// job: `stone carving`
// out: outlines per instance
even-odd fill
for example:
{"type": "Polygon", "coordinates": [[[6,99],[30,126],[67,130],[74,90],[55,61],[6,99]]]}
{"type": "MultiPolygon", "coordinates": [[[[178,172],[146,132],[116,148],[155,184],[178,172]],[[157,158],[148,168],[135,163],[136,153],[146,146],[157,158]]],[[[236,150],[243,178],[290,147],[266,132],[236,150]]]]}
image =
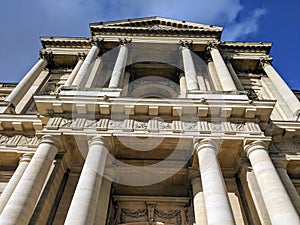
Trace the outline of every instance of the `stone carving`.
{"type": "Polygon", "coordinates": [[[108,125],[108,129],[116,130],[118,129],[122,129],[123,127],[123,125],[124,121],[110,120],[108,125]]]}
{"type": "Polygon", "coordinates": [[[56,117],[52,118],[50,118],[46,126],[46,129],[51,130],[58,130],[62,121],[62,118],[56,117]]]}
{"type": "Polygon", "coordinates": [[[10,137],[9,137],[5,135],[0,135],[0,145],[10,146],[11,147],[15,147],[19,145],[20,146],[35,147],[38,145],[39,141],[39,140],[36,136],[32,137],[28,137],[23,135],[17,135],[10,137]]]}
{"type": "Polygon", "coordinates": [[[223,131],[224,131],[225,134],[231,134],[235,133],[232,126],[231,122],[229,122],[225,121],[227,122],[222,122],[221,126],[223,131]]]}
{"type": "Polygon", "coordinates": [[[134,222],[147,221],[148,209],[144,209],[134,210],[126,209],[122,208],[121,211],[120,217],[120,221],[121,223],[125,223],[131,221],[129,222],[134,222]],[[127,217],[131,218],[129,221],[127,218],[127,217]],[[132,220],[132,218],[135,218],[135,219],[132,220]],[[137,219],[136,218],[141,218],[139,219],[135,220],[137,219]]]}
{"type": "Polygon", "coordinates": [[[172,123],[170,122],[160,121],[159,120],[158,125],[159,130],[171,130],[172,128],[172,123]]]}
{"type": "Polygon", "coordinates": [[[211,124],[206,121],[198,121],[197,123],[199,131],[201,132],[199,133],[210,133],[211,131],[211,126],[210,126],[211,124]]]}
{"type": "Polygon", "coordinates": [[[181,220],[181,211],[179,210],[171,210],[167,212],[162,211],[155,209],[154,210],[154,214],[160,218],[169,220],[170,219],[175,217],[176,219],[176,223],[177,225],[181,225],[182,221],[181,220]]]}
{"type": "Polygon", "coordinates": [[[243,122],[240,122],[236,123],[232,123],[233,129],[238,132],[243,131],[244,131],[245,123],[243,122]]]}
{"type": "Polygon", "coordinates": [[[147,130],[148,122],[142,121],[134,121],[134,129],[137,130],[147,130]]]}
{"type": "Polygon", "coordinates": [[[188,122],[183,122],[183,124],[184,130],[189,131],[196,131],[197,129],[197,127],[196,123],[188,122]]]}
{"type": "Polygon", "coordinates": [[[123,131],[128,132],[132,132],[134,129],[134,120],[132,120],[126,119],[124,122],[124,124],[123,131]]]}

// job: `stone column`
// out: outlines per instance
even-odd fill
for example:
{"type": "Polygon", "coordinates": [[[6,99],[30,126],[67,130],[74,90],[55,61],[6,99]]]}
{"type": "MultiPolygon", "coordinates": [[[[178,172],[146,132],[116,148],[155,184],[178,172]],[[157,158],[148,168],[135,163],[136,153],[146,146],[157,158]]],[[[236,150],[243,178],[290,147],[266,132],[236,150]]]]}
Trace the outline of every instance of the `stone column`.
{"type": "Polygon", "coordinates": [[[106,168],[105,169],[104,176],[102,180],[101,188],[99,196],[97,209],[96,218],[94,224],[95,225],[104,225],[106,224],[108,208],[109,206],[110,197],[112,180],[113,181],[115,177],[115,170],[114,166],[110,166],[106,168]]]}
{"type": "Polygon", "coordinates": [[[78,87],[82,86],[84,81],[85,81],[91,70],[94,62],[100,51],[97,45],[93,44],[93,45],[90,50],[84,61],[77,74],[72,84],[72,86],[78,87]]]}
{"type": "Polygon", "coordinates": [[[265,143],[261,141],[255,141],[244,147],[244,149],[250,161],[260,190],[265,204],[271,221],[273,225],[291,224],[296,225],[300,224],[299,218],[295,209],[279,177],[271,160],[267,151],[267,147],[265,143]]]}
{"type": "Polygon", "coordinates": [[[300,108],[300,103],[299,101],[292,91],[273,67],[270,62],[264,61],[262,61],[262,66],[264,70],[278,91],[282,97],[285,101],[292,112],[295,120],[299,120],[300,108]]]}
{"type": "Polygon", "coordinates": [[[278,174],[289,196],[298,214],[300,215],[300,197],[297,191],[286,170],[287,162],[275,162],[275,166],[278,174]]]}
{"type": "Polygon", "coordinates": [[[13,175],[9,181],[2,194],[1,193],[0,202],[0,213],[1,213],[8,201],[16,187],[26,169],[32,157],[32,154],[23,154],[20,159],[19,164],[13,175]]]}
{"type": "Polygon", "coordinates": [[[193,202],[195,218],[196,225],[207,225],[206,211],[205,206],[204,197],[202,189],[200,174],[198,170],[189,169],[189,174],[190,182],[192,186],[193,196],[193,202]]]}
{"type": "Polygon", "coordinates": [[[184,70],[186,81],[187,86],[187,90],[199,90],[198,82],[197,77],[196,71],[193,60],[192,55],[190,49],[184,46],[181,47],[181,48],[183,63],[184,70]]]}
{"type": "Polygon", "coordinates": [[[7,97],[4,101],[9,102],[15,107],[20,101],[31,87],[36,79],[46,66],[47,64],[47,60],[44,58],[40,58],[39,60],[25,76],[18,84],[13,90],[7,97]]]}
{"type": "Polygon", "coordinates": [[[108,152],[108,145],[101,136],[97,136],[89,139],[89,149],[78,183],[70,206],[65,222],[66,225],[90,225],[94,224],[99,195],[101,186],[104,169],[108,152]]]}
{"type": "Polygon", "coordinates": [[[80,54],[78,58],[78,61],[76,65],[72,71],[65,84],[63,85],[66,86],[71,86],[76,76],[84,61],[84,55],[82,54],[80,54]]]}
{"type": "Polygon", "coordinates": [[[28,224],[33,213],[38,200],[50,169],[56,154],[57,154],[60,145],[58,140],[49,135],[43,136],[37,149],[28,166],[15,189],[11,196],[0,217],[0,224],[11,225],[24,224],[28,224]]]}
{"type": "Polygon", "coordinates": [[[185,97],[186,95],[187,86],[186,79],[183,73],[180,73],[179,77],[180,89],[180,95],[181,97],[185,97]]]}
{"type": "Polygon", "coordinates": [[[124,72],[126,65],[127,61],[128,49],[126,45],[125,44],[121,44],[119,47],[119,53],[113,70],[109,85],[109,88],[119,88],[122,83],[123,75],[124,77],[124,72]]]}
{"type": "Polygon", "coordinates": [[[234,225],[235,222],[229,200],[228,195],[225,184],[217,157],[217,151],[218,147],[215,141],[209,140],[203,140],[196,143],[194,147],[199,159],[199,165],[202,183],[205,204],[207,216],[208,225],[221,225],[219,224],[234,225]]]}
{"type": "Polygon", "coordinates": [[[229,71],[218,49],[216,46],[211,46],[209,49],[212,59],[214,63],[217,74],[222,87],[223,91],[235,91],[237,90],[233,80],[229,71]]]}

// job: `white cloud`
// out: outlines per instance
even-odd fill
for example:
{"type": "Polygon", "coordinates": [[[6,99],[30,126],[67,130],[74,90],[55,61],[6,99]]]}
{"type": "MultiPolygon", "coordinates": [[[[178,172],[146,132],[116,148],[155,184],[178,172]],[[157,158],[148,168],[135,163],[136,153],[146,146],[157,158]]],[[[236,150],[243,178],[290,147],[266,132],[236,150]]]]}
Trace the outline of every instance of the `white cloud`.
{"type": "Polygon", "coordinates": [[[243,5],[240,0],[188,0],[171,0],[167,1],[161,0],[99,0],[63,0],[55,0],[49,1],[45,0],[39,2],[52,18],[72,21],[77,24],[79,21],[92,22],[107,20],[142,17],[149,16],[160,16],[202,23],[224,26],[224,40],[236,40],[258,31],[258,23],[261,16],[265,14],[265,10],[257,8],[247,17],[248,11],[243,5]]]}
{"type": "Polygon", "coordinates": [[[259,20],[262,16],[266,14],[266,10],[258,8],[254,10],[251,14],[240,22],[234,22],[227,27],[228,28],[224,30],[223,35],[223,39],[225,40],[229,40],[234,41],[239,39],[244,38],[249,35],[257,32],[259,28],[259,20]]]}

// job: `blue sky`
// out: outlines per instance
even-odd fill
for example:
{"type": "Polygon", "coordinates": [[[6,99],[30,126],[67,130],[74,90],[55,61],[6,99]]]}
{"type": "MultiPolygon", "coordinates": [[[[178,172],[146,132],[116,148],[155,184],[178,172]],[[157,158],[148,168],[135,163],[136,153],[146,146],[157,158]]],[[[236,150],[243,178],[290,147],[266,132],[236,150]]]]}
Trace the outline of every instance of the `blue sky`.
{"type": "Polygon", "coordinates": [[[273,42],[271,54],[274,58],[273,65],[292,89],[300,89],[300,72],[299,68],[300,60],[300,0],[277,1],[262,0],[162,0],[36,0],[18,1],[14,0],[2,0],[0,4],[0,23],[1,27],[0,44],[0,82],[18,82],[35,63],[38,59],[38,52],[41,48],[39,36],[65,36],[90,37],[88,24],[94,22],[152,16],[158,16],[215,25],[224,27],[222,41],[256,41],[273,42]]]}

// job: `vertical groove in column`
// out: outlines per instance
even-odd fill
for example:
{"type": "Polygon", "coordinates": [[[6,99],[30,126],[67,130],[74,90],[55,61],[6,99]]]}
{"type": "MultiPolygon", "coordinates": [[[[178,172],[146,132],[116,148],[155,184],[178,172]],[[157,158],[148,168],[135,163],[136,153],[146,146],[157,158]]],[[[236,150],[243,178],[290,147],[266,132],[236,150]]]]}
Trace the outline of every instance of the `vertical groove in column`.
{"type": "Polygon", "coordinates": [[[217,146],[214,141],[210,140],[203,140],[195,144],[195,149],[198,156],[199,161],[199,165],[201,177],[205,204],[207,216],[208,225],[218,225],[223,224],[230,225],[234,225],[235,223],[225,184],[219,163],[217,157],[217,146]]]}
{"type": "Polygon", "coordinates": [[[45,135],[42,139],[32,159],[20,180],[15,190],[11,196],[0,217],[0,224],[12,225],[19,224],[28,224],[33,213],[36,205],[50,168],[60,146],[59,142],[49,135],[45,135]]]}
{"type": "Polygon", "coordinates": [[[267,151],[267,146],[261,141],[256,141],[244,147],[253,168],[254,173],[265,204],[272,223],[272,225],[293,224],[298,225],[300,224],[299,217],[279,177],[271,160],[267,151]]]}

